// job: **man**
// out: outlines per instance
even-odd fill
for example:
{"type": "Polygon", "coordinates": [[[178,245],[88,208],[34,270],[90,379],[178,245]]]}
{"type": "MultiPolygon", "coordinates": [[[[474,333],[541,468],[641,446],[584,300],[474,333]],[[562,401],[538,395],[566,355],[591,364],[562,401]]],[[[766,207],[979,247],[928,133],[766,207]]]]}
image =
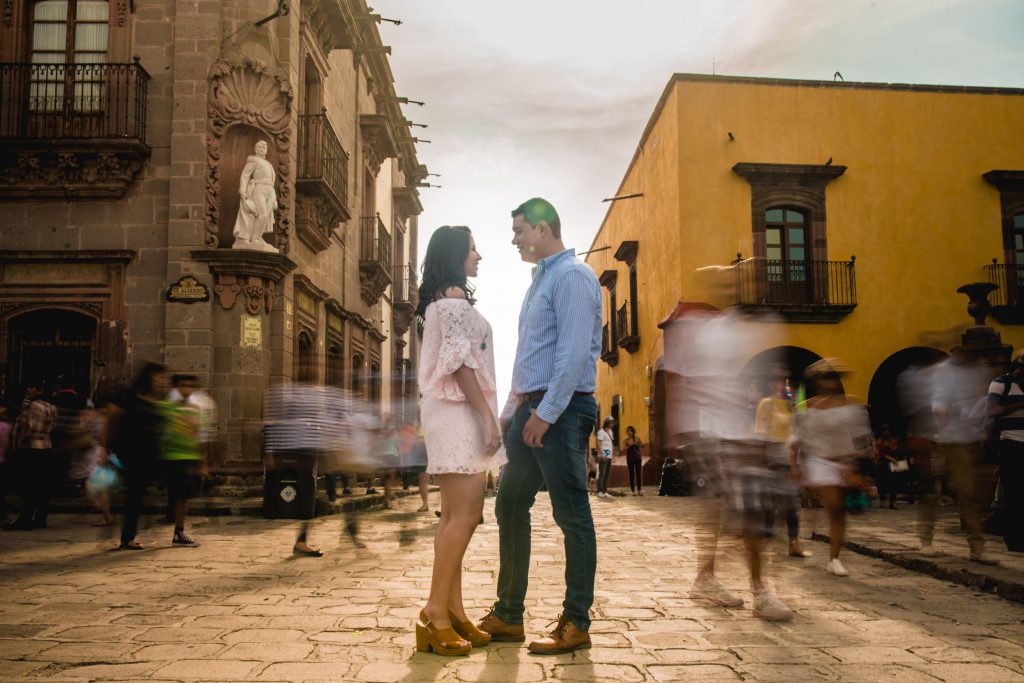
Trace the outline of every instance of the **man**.
{"type": "Polygon", "coordinates": [[[56,417],[56,407],[44,398],[43,383],[31,383],[27,386],[21,410],[12,429],[12,448],[20,465],[21,475],[22,506],[18,519],[5,530],[27,530],[46,527],[50,493],[49,473],[52,456],[52,434],[56,417]]]}
{"type": "MultiPolygon", "coordinates": [[[[985,544],[982,525],[982,505],[978,495],[979,481],[983,474],[981,454],[984,437],[984,418],[974,414],[976,405],[984,398],[993,373],[990,367],[962,348],[956,348],[951,357],[935,367],[932,409],[936,424],[932,458],[932,474],[940,480],[949,479],[955,488],[960,511],[961,522],[967,533],[970,561],[986,565],[996,565],[998,561],[985,554],[985,544]]],[[[931,494],[926,497],[926,505],[922,508],[919,529],[921,552],[927,555],[936,555],[932,543],[938,494],[931,494]]]]}
{"type": "Polygon", "coordinates": [[[594,393],[596,382],[596,363],[601,347],[602,298],[597,277],[562,243],[559,217],[551,203],[534,197],[512,211],[513,243],[524,261],[537,265],[519,317],[519,335],[510,396],[500,419],[509,462],[504,467],[495,507],[500,539],[500,564],[496,604],[478,627],[491,634],[494,641],[525,641],[523,622],[531,549],[530,511],[541,486],[545,484],[550,496],[554,518],[565,538],[567,592],[556,628],[545,638],[531,642],[528,649],[535,654],[559,654],[591,646],[589,611],[593,603],[596,566],[596,539],[587,486],[587,453],[589,437],[598,418],[594,393]]]}
{"type": "Polygon", "coordinates": [[[987,398],[989,416],[994,419],[993,430],[998,441],[999,478],[1002,488],[1002,516],[1004,540],[1009,551],[1024,552],[1024,353],[1011,364],[1008,372],[991,383],[987,398]]]}

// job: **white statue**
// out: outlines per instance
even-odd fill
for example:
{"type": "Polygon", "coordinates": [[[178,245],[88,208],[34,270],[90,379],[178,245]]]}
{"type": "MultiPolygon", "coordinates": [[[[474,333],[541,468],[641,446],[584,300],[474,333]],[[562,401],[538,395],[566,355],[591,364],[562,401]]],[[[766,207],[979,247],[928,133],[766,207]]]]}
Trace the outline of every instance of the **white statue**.
{"type": "Polygon", "coordinates": [[[239,189],[240,200],[238,213],[233,231],[235,238],[232,248],[278,253],[278,249],[263,240],[263,234],[274,232],[274,212],[278,206],[275,190],[275,172],[272,166],[266,159],[268,145],[266,141],[260,139],[255,145],[255,154],[249,156],[241,174],[239,189]]]}

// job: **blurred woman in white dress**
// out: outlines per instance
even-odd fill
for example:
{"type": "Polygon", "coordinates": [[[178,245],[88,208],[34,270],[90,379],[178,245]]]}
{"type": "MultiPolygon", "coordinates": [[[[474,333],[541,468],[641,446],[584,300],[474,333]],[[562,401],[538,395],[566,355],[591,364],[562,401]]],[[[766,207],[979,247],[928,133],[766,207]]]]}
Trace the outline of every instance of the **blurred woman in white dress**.
{"type": "Polygon", "coordinates": [[[435,537],[433,571],[430,594],[416,626],[417,649],[444,655],[463,655],[490,642],[490,636],[475,627],[463,608],[461,580],[463,557],[482,514],[487,472],[507,462],[499,434],[492,333],[490,325],[474,306],[473,289],[466,279],[477,275],[480,258],[469,228],[442,226],[432,235],[424,260],[417,313],[425,320],[419,368],[421,418],[427,454],[427,472],[436,476],[440,485],[442,513],[435,537]]]}

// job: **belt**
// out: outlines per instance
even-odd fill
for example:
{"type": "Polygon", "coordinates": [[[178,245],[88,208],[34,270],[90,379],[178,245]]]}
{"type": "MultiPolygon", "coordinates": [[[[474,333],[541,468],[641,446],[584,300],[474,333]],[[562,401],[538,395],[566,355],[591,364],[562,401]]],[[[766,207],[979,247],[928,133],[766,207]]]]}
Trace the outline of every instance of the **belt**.
{"type": "MultiPolygon", "coordinates": [[[[520,395],[524,401],[529,401],[542,400],[548,390],[545,389],[525,393],[520,395]]],[[[582,392],[578,391],[573,393],[573,397],[592,396],[594,392],[582,392]]]]}

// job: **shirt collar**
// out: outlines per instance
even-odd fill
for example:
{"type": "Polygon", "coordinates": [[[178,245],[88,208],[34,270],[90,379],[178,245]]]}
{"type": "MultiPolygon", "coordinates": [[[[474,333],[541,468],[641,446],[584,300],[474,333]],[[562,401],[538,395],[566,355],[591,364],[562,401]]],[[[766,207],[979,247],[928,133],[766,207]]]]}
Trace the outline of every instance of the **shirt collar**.
{"type": "Polygon", "coordinates": [[[562,260],[568,258],[575,258],[575,248],[569,248],[552,255],[544,258],[539,261],[533,271],[533,276],[535,277],[540,274],[549,269],[562,260]]]}

